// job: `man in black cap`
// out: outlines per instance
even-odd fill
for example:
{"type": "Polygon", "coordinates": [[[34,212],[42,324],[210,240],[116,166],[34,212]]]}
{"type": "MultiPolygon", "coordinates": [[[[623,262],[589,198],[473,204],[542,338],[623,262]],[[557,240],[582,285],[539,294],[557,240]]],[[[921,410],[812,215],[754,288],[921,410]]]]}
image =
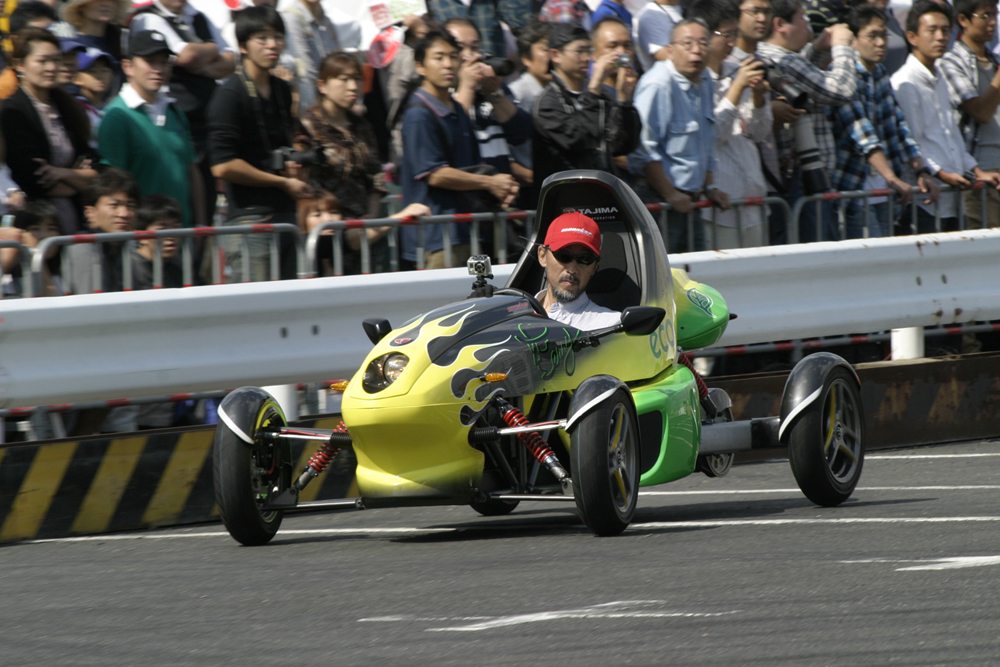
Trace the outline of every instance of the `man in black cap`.
{"type": "Polygon", "coordinates": [[[216,192],[208,158],[208,145],[207,108],[218,86],[217,82],[233,74],[236,62],[236,55],[222,37],[218,29],[200,12],[190,6],[186,0],[155,0],[136,12],[130,26],[131,32],[156,31],[163,35],[169,48],[176,58],[170,83],[170,94],[187,117],[199,159],[200,168],[206,185],[205,206],[210,218],[214,212],[216,192]]]}
{"type": "Polygon", "coordinates": [[[602,84],[607,73],[616,67],[617,54],[611,51],[593,61],[593,70],[588,77],[593,52],[589,35],[584,29],[573,24],[553,25],[549,38],[549,53],[553,78],[537,99],[534,110],[533,162],[536,193],[546,178],[556,172],[572,169],[596,169],[617,173],[612,156],[628,154],[637,147],[640,138],[641,120],[631,101],[636,81],[634,76],[628,76],[627,69],[622,69],[617,77],[614,98],[602,84]]]}
{"type": "Polygon", "coordinates": [[[105,162],[132,175],[143,197],[153,194],[163,194],[175,198],[182,206],[184,226],[204,226],[208,223],[204,203],[203,184],[187,118],[172,98],[160,91],[171,79],[171,51],[163,34],[153,31],[140,31],[131,33],[127,57],[121,62],[128,81],[116,98],[107,106],[98,134],[100,151],[105,162]]]}

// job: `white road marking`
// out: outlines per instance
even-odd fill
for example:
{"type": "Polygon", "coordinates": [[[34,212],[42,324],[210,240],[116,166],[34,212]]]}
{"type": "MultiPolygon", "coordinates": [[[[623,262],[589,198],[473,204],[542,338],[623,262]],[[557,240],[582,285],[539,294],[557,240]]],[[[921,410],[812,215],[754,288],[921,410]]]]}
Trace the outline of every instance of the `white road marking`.
{"type": "Polygon", "coordinates": [[[892,563],[896,564],[907,563],[917,563],[917,565],[896,568],[896,571],[913,571],[946,570],[993,565],[1000,565],[1000,556],[984,556],[980,557],[952,557],[928,560],[919,560],[871,559],[838,561],[845,564],[872,563],[892,563]]]}
{"type": "Polygon", "coordinates": [[[771,526],[791,525],[878,524],[907,524],[936,523],[977,522],[1000,522],[1000,516],[972,516],[968,517],[905,517],[893,518],[851,517],[822,519],[818,518],[788,519],[761,519],[659,522],[632,523],[628,529],[703,527],[771,526]]]}
{"type": "Polygon", "coordinates": [[[401,615],[361,618],[357,622],[431,622],[462,623],[446,627],[426,628],[427,632],[473,632],[517,625],[567,619],[612,618],[668,618],[719,617],[738,613],[738,611],[712,612],[691,612],[656,610],[655,607],[662,607],[668,603],[661,600],[639,600],[635,601],[619,601],[589,606],[581,608],[531,613],[497,617],[424,617],[401,615]]]}
{"type": "MultiPolygon", "coordinates": [[[[640,496],[674,496],[697,495],[726,495],[781,494],[789,493],[801,494],[801,490],[797,488],[781,488],[777,489],[742,489],[736,490],[730,489],[708,490],[672,491],[640,491],[640,496]]],[[[1000,490],[1000,485],[939,485],[937,486],[891,486],[857,487],[855,492],[906,491],[933,491],[956,490],[1000,490]]]]}
{"type": "Polygon", "coordinates": [[[865,460],[897,460],[920,459],[941,459],[964,458],[995,457],[1000,456],[1000,451],[993,453],[978,453],[956,454],[938,454],[916,455],[865,455],[865,460]]]}

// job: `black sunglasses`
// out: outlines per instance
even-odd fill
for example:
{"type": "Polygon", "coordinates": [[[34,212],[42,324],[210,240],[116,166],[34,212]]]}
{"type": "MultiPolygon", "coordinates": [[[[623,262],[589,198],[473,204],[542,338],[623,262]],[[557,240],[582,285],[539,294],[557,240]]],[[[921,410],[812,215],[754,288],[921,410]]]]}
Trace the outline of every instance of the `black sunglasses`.
{"type": "Polygon", "coordinates": [[[560,264],[567,265],[574,261],[581,266],[588,266],[598,261],[599,257],[592,253],[586,253],[579,255],[562,250],[555,251],[547,246],[545,246],[560,264]]]}

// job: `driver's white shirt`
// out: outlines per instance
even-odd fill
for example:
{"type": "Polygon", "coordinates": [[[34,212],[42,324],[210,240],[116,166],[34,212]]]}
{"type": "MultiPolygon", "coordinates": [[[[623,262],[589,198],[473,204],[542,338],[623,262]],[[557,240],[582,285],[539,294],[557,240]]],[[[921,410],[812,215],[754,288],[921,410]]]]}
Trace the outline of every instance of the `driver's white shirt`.
{"type": "MultiPolygon", "coordinates": [[[[609,327],[619,324],[621,319],[621,313],[598,305],[593,303],[584,291],[574,300],[567,303],[557,302],[551,306],[548,315],[551,319],[584,331],[589,331],[609,327]]],[[[542,302],[547,291],[543,290],[536,295],[536,299],[542,302]]]]}

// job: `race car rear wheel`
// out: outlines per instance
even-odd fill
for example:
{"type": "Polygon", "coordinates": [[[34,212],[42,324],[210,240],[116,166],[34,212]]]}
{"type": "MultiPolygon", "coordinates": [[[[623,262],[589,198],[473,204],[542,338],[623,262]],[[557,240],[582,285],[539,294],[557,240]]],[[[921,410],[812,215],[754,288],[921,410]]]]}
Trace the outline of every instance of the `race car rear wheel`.
{"type": "Polygon", "coordinates": [[[216,432],[213,456],[215,495],[222,520],[231,536],[243,545],[256,546],[265,544],[273,538],[282,522],[283,512],[261,510],[291,485],[291,454],[288,444],[266,436],[270,432],[287,424],[280,407],[272,396],[263,390],[255,387],[245,387],[230,393],[220,406],[220,418],[216,432]]]}
{"type": "Polygon", "coordinates": [[[632,520],[637,502],[639,475],[638,421],[632,404],[625,389],[618,389],[615,393],[581,419],[571,435],[571,455],[573,488],[578,511],[586,524],[597,536],[610,536],[622,533],[632,520]]]}
{"type": "Polygon", "coordinates": [[[789,437],[789,459],[794,476],[804,495],[816,504],[823,506],[837,506],[850,497],[860,478],[864,457],[864,423],[861,399],[856,380],[846,369],[838,367],[832,369],[825,379],[818,398],[809,404],[791,427],[789,437]]]}

